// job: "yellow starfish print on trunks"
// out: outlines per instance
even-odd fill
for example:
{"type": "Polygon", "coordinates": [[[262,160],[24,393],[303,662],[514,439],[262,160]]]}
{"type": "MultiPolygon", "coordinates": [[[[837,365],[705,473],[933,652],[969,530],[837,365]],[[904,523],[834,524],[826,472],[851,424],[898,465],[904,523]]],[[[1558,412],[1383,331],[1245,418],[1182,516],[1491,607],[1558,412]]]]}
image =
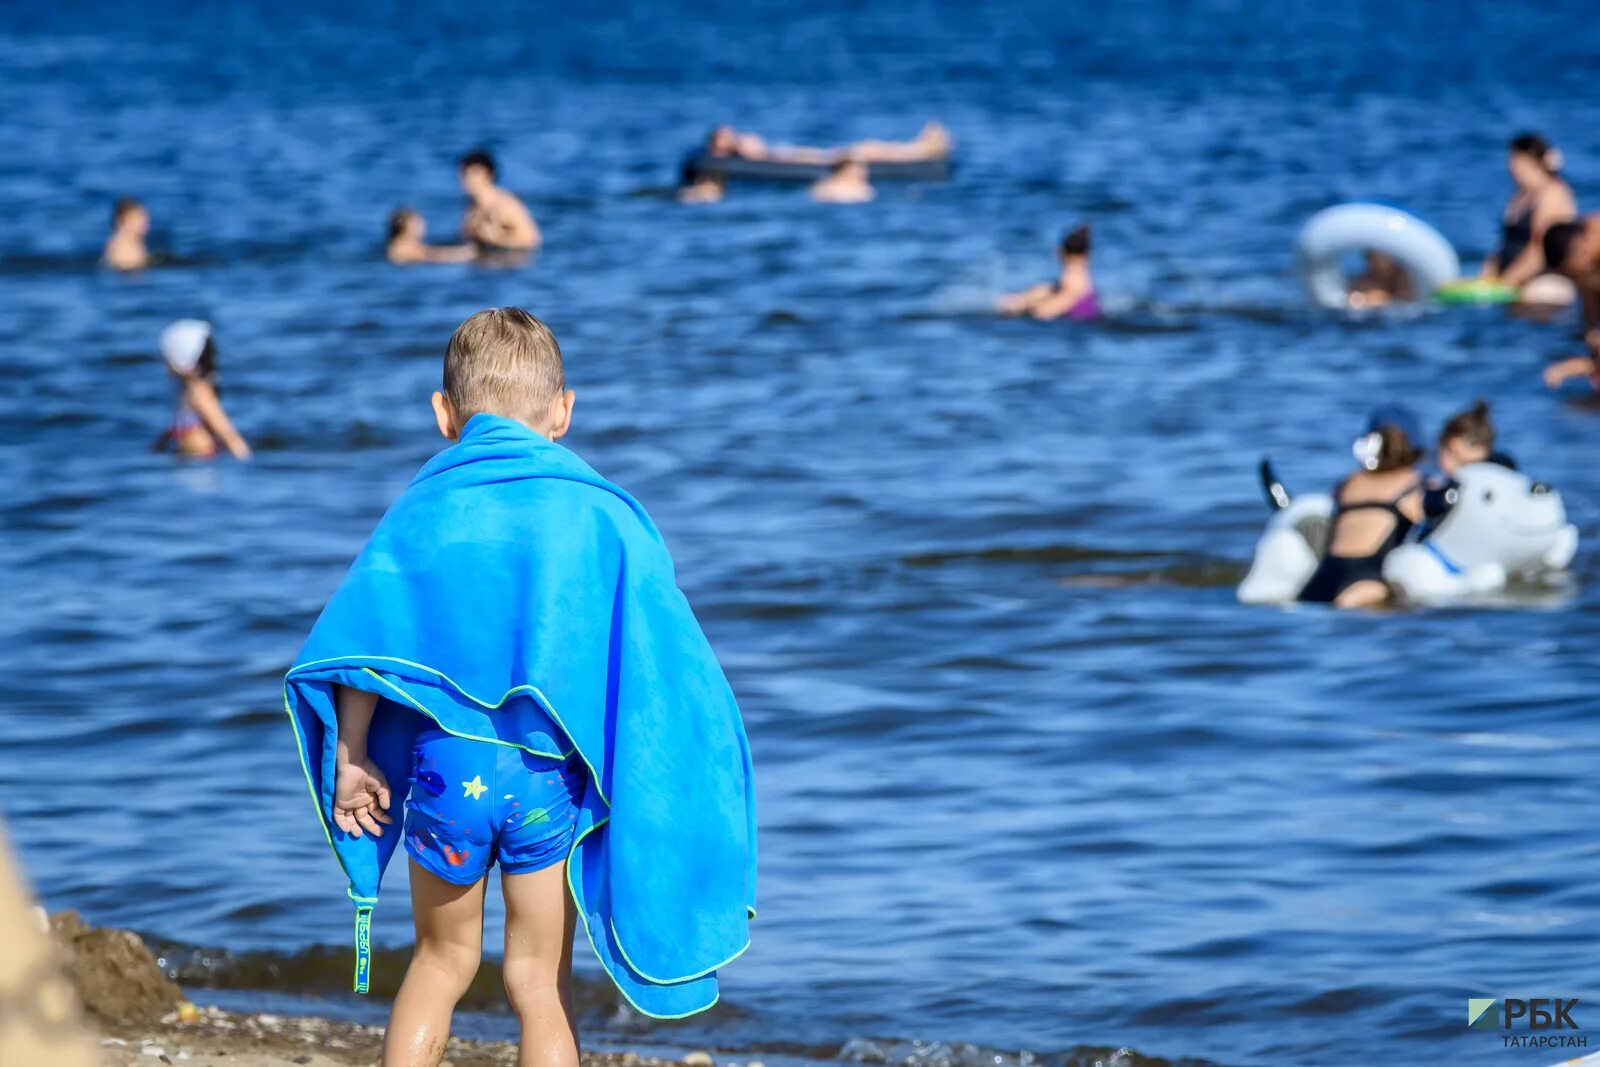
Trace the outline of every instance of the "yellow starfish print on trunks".
{"type": "Polygon", "coordinates": [[[464,789],[464,796],[470,797],[477,801],[488,788],[481,781],[481,776],[476,776],[470,781],[465,781],[461,783],[464,789]]]}

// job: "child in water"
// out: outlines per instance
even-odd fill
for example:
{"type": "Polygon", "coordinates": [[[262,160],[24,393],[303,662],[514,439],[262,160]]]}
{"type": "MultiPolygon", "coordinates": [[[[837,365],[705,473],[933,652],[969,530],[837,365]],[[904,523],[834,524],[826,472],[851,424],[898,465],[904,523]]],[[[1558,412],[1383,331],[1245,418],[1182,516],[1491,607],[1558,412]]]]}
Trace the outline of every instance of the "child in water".
{"type": "Polygon", "coordinates": [[[475,245],[429,245],[425,243],[426,224],[419,212],[403,206],[392,213],[389,220],[389,234],[386,250],[388,260],[397,265],[421,263],[453,263],[470,261],[478,256],[475,245]]]}
{"type": "Polygon", "coordinates": [[[1422,479],[1415,467],[1427,454],[1416,442],[1420,439],[1416,417],[1402,405],[1386,405],[1373,412],[1365,431],[1352,448],[1361,467],[1334,490],[1335,506],[1326,553],[1299,596],[1300,601],[1330,603],[1339,608],[1375,607],[1389,600],[1389,590],[1382,577],[1383,563],[1389,552],[1404,542],[1414,526],[1424,520],[1422,479]]]}
{"type": "Polygon", "coordinates": [[[146,244],[150,223],[149,212],[139,200],[124,198],[117,201],[113,210],[113,229],[104,249],[103,261],[110,269],[125,272],[141,270],[148,266],[150,258],[146,244]]]}
{"type": "Polygon", "coordinates": [[[217,354],[210,324],[201,320],[183,319],[169,324],[160,334],[159,347],[169,372],[179,383],[177,405],[172,424],[157,441],[157,450],[173,449],[181,455],[194,458],[212,458],[217,455],[219,439],[233,457],[244,461],[252,457],[251,450],[234,426],[222,405],[217,384],[217,354]]]}
{"type": "Polygon", "coordinates": [[[1089,263],[1090,243],[1090,228],[1086,225],[1081,225],[1062,237],[1058,248],[1061,270],[1056,282],[1039,284],[1021,292],[1003,297],[1000,303],[1000,313],[1008,315],[1028,315],[1040,321],[1059,319],[1086,321],[1099,318],[1100,311],[1089,263]]]}
{"type": "Polygon", "coordinates": [[[1490,404],[1480,399],[1469,409],[1456,413],[1443,425],[1438,442],[1437,459],[1441,473],[1452,479],[1462,467],[1472,463],[1489,462],[1515,470],[1517,465],[1509,456],[1495,450],[1496,432],[1491,417],[1490,404]]]}
{"type": "MultiPolygon", "coordinates": [[[[619,847],[645,814],[646,876],[634,883],[624,863],[607,869],[612,898],[672,900],[673,866],[686,863],[695,907],[665,915],[672,944],[691,944],[717,910],[701,910],[717,886],[716,834],[696,836],[691,856],[647,815],[666,810],[684,828],[745,827],[745,805],[718,803],[705,786],[716,779],[746,789],[748,758],[731,693],[671,577],[670,558],[639,506],[553,442],[568,432],[574,403],[557,343],[545,324],[519,308],[481,310],[457,327],[446,350],[442,389],[431,397],[438,431],[453,444],[425,467],[386,516],[301,652],[313,669],[332,670],[336,735],[321,741],[335,771],[329,818],[343,836],[381,838],[391,830],[393,798],[405,798],[401,843],[407,856],[417,946],[390,1013],[382,1062],[391,1067],[440,1063],[454,1009],[479,970],[487,874],[498,862],[505,901],[504,985],[521,1027],[522,1067],[578,1067],[578,1039],[571,996],[571,955],[579,906],[600,908],[568,868],[607,862],[592,846],[619,847]],[[510,691],[485,712],[464,697],[424,704],[443,682],[469,684],[479,671],[510,691]],[[401,767],[388,747],[412,722],[421,730],[409,745],[410,788],[389,780],[401,767]],[[363,666],[399,664],[393,677],[320,656],[319,632],[334,629],[328,650],[363,666]],[[628,797],[631,808],[594,812],[611,801],[603,790],[628,797]],[[664,793],[666,805],[653,809],[652,789],[664,793]],[[413,647],[402,634],[432,635],[413,647]]],[[[742,876],[727,888],[740,926],[747,920],[742,876]]],[[[657,1012],[677,1016],[710,1006],[705,1002],[657,1012]]]]}
{"type": "Polygon", "coordinates": [[[1383,252],[1369,249],[1364,254],[1364,272],[1351,280],[1348,295],[1348,305],[1353,309],[1368,309],[1382,307],[1394,302],[1410,302],[1416,300],[1416,289],[1410,275],[1395,257],[1383,252]]]}
{"type": "Polygon", "coordinates": [[[1424,511],[1429,524],[1418,537],[1425,540],[1457,501],[1458,485],[1455,477],[1462,468],[1473,463],[1492,463],[1515,470],[1517,464],[1507,455],[1495,450],[1496,432],[1491,419],[1490,407],[1487,402],[1480,399],[1469,409],[1456,413],[1444,424],[1438,439],[1436,455],[1439,475],[1429,479],[1424,498],[1424,511]]]}

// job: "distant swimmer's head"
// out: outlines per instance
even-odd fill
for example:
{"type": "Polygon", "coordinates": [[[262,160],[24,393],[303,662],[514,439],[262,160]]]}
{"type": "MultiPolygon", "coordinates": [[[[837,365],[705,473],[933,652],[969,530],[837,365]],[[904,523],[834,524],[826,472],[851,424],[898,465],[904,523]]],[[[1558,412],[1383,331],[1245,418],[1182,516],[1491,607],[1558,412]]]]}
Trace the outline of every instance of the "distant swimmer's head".
{"type": "Polygon", "coordinates": [[[1091,245],[1090,234],[1090,227],[1086,225],[1080,225],[1063,235],[1058,245],[1058,256],[1063,260],[1073,257],[1085,257],[1089,255],[1091,245]]]}
{"type": "Polygon", "coordinates": [[[1414,465],[1426,456],[1426,451],[1417,443],[1421,440],[1420,425],[1415,415],[1408,407],[1398,404],[1387,404],[1379,407],[1372,412],[1363,435],[1356,440],[1352,449],[1355,458],[1368,471],[1382,471],[1400,469],[1414,465]]]}
{"type": "Polygon", "coordinates": [[[390,214],[388,225],[388,242],[391,244],[403,238],[421,241],[426,235],[426,224],[421,214],[412,208],[400,207],[390,214]]]}
{"type": "Polygon", "coordinates": [[[453,332],[446,350],[441,391],[433,394],[433,405],[440,432],[453,441],[473,415],[488,414],[517,420],[552,440],[564,435],[570,423],[574,394],[566,385],[561,351],[551,331],[540,320],[518,307],[490,308],[472,315],[453,332]]]}
{"type": "Polygon", "coordinates": [[[1445,424],[1440,434],[1437,450],[1438,465],[1445,474],[1453,476],[1460,467],[1489,459],[1493,452],[1496,436],[1488,403],[1480,399],[1471,408],[1453,415],[1445,424]]]}
{"type": "Polygon", "coordinates": [[[724,124],[716,127],[712,130],[707,140],[707,152],[714,156],[730,156],[737,153],[739,146],[739,136],[737,131],[734,127],[724,124]]]}
{"type": "Polygon", "coordinates": [[[1508,144],[1508,167],[1515,181],[1522,187],[1536,185],[1560,172],[1564,163],[1561,152],[1556,148],[1541,134],[1530,132],[1517,135],[1508,144]]]}
{"type": "Polygon", "coordinates": [[[458,173],[463,190],[470,194],[493,186],[498,178],[497,166],[491,154],[485,150],[479,149],[463,154],[458,163],[458,173]]]}
{"type": "Polygon", "coordinates": [[[141,237],[147,234],[150,222],[148,210],[140,200],[133,198],[121,198],[115,202],[112,221],[114,230],[133,234],[141,237]]]}
{"type": "Polygon", "coordinates": [[[173,322],[163,329],[159,338],[160,353],[170,372],[180,378],[200,377],[209,380],[215,376],[217,368],[217,354],[211,326],[208,322],[196,319],[181,319],[173,322]]]}
{"type": "Polygon", "coordinates": [[[1575,280],[1592,275],[1600,258],[1600,235],[1595,232],[1597,227],[1593,218],[1549,226],[1543,237],[1543,249],[1547,268],[1562,273],[1575,280]]]}

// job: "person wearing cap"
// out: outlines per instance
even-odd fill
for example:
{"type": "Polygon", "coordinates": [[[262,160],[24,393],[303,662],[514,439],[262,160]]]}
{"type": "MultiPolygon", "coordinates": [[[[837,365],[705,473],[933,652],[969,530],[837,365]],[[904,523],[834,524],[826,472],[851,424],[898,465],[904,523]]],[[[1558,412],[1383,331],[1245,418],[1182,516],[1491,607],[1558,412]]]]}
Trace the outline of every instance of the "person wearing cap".
{"type": "Polygon", "coordinates": [[[1402,405],[1384,405],[1373,412],[1362,435],[1352,447],[1360,468],[1340,484],[1334,494],[1336,505],[1330,529],[1327,549],[1318,567],[1298,597],[1303,602],[1330,603],[1339,608],[1374,607],[1389,600],[1389,590],[1382,577],[1383,561],[1424,518],[1423,483],[1415,466],[1426,456],[1416,415],[1402,405]]]}
{"type": "Polygon", "coordinates": [[[529,251],[540,246],[542,239],[538,226],[524,203],[513,193],[497,185],[497,166],[492,156],[484,150],[474,150],[460,158],[458,172],[461,188],[471,201],[462,222],[462,236],[487,250],[529,251]]]}
{"type": "Polygon", "coordinates": [[[106,266],[115,271],[138,271],[148,266],[150,258],[146,243],[150,222],[148,210],[140,200],[124,197],[115,203],[112,215],[113,229],[104,249],[102,259],[106,266]]]}
{"type": "Polygon", "coordinates": [[[242,460],[251,458],[251,450],[230,419],[221,402],[217,383],[217,354],[210,323],[195,319],[182,319],[169,324],[160,334],[159,347],[168,370],[179,383],[179,393],[173,422],[156,443],[157,450],[172,449],[184,457],[211,458],[217,455],[219,440],[233,457],[242,460]]]}

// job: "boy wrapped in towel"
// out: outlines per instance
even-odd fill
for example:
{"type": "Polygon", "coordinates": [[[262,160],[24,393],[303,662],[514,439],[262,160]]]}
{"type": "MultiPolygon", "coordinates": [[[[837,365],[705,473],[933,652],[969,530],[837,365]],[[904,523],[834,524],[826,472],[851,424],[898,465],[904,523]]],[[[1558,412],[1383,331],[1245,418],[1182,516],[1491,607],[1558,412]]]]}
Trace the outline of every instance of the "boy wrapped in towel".
{"type": "Polygon", "coordinates": [[[357,912],[356,989],[366,992],[369,926],[384,868],[399,845],[408,853],[417,938],[415,953],[393,1007],[385,1048],[385,1064],[436,1063],[447,1039],[452,1009],[478,970],[487,869],[499,863],[506,905],[505,984],[523,1030],[524,1063],[577,1065],[569,989],[573,932],[581,924],[602,965],[629,1003],[652,1017],[682,1017],[708,1008],[718,999],[717,971],[745,951],[754,910],[755,829],[750,757],[739,711],[720,667],[677,583],[668,549],[641,505],[559,444],[573,412],[559,348],[545,324],[517,308],[473,314],[451,337],[434,409],[441,434],[454,443],[427,462],[380,523],[317,622],[285,682],[285,700],[319,818],[350,885],[357,912]]]}

